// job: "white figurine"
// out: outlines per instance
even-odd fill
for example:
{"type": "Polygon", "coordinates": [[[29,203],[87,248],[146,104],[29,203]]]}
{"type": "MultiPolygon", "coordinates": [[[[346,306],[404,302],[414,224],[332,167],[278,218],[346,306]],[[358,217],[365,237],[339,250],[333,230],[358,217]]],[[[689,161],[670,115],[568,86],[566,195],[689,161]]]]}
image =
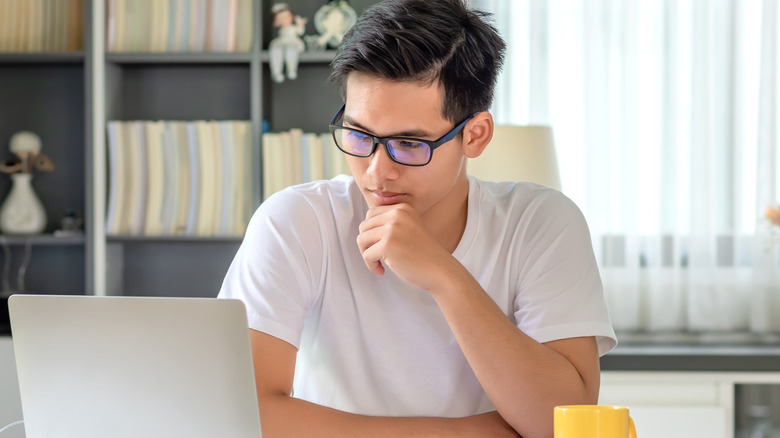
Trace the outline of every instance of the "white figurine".
{"type": "Polygon", "coordinates": [[[299,55],[305,48],[302,38],[307,20],[301,17],[293,15],[289,7],[286,3],[277,3],[272,6],[271,10],[273,17],[273,26],[279,29],[277,37],[272,40],[269,45],[270,64],[271,76],[273,81],[280,83],[284,81],[284,77],[283,70],[286,65],[287,79],[293,80],[297,78],[297,74],[299,55]]]}
{"type": "Polygon", "coordinates": [[[320,35],[313,44],[316,47],[323,49],[329,47],[336,48],[340,45],[343,38],[346,33],[355,23],[357,19],[357,15],[355,11],[346,0],[334,0],[319,8],[314,17],[314,25],[320,35]]]}

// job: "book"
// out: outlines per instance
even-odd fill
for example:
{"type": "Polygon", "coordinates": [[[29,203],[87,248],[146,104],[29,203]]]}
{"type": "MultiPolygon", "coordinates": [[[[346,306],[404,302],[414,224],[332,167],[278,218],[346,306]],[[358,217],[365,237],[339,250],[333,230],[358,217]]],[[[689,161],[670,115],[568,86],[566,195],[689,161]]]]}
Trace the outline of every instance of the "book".
{"type": "Polygon", "coordinates": [[[66,50],[71,51],[81,50],[83,47],[83,0],[69,0],[68,9],[67,28],[66,32],[67,38],[67,46],[66,50]]]}
{"type": "Polygon", "coordinates": [[[162,168],[163,172],[162,223],[161,235],[174,235],[174,217],[178,211],[179,197],[178,198],[179,166],[178,157],[179,153],[178,149],[179,145],[176,136],[175,128],[172,122],[164,122],[162,136],[163,160],[162,168]]]}
{"type": "Polygon", "coordinates": [[[147,147],[146,136],[144,130],[144,124],[139,121],[132,121],[129,127],[129,140],[128,148],[130,151],[129,157],[130,167],[129,179],[130,191],[130,199],[127,212],[128,220],[128,228],[127,233],[131,235],[139,235],[143,234],[143,228],[146,215],[147,181],[147,172],[146,159],[147,147]]]}
{"type": "Polygon", "coordinates": [[[176,197],[178,198],[177,210],[174,221],[173,230],[173,234],[178,235],[183,235],[187,234],[188,219],[190,210],[191,186],[191,175],[190,153],[188,137],[188,122],[172,122],[178,147],[177,146],[178,154],[178,174],[177,193],[176,197]]]}
{"type": "Polygon", "coordinates": [[[15,2],[6,0],[7,1],[0,1],[0,52],[10,52],[12,48],[12,19],[15,14],[12,11],[15,2]]]}
{"type": "Polygon", "coordinates": [[[219,224],[221,197],[224,191],[224,182],[223,171],[225,158],[222,153],[223,149],[222,140],[219,129],[220,122],[214,121],[209,121],[208,125],[211,131],[212,144],[211,147],[211,157],[210,169],[213,175],[210,189],[212,192],[207,200],[211,202],[211,206],[209,212],[211,216],[211,225],[206,235],[216,235],[219,224]]]}
{"type": "Polygon", "coordinates": [[[229,0],[219,0],[215,1],[210,1],[207,6],[206,41],[205,50],[214,52],[219,51],[223,51],[222,44],[223,29],[224,19],[223,14],[226,10],[229,0]]]}
{"type": "Polygon", "coordinates": [[[15,41],[13,50],[19,52],[25,50],[27,28],[28,24],[26,20],[29,5],[26,1],[17,4],[16,23],[16,29],[14,40],[15,41]]]}
{"type": "Polygon", "coordinates": [[[137,30],[140,24],[137,15],[139,15],[139,7],[138,0],[124,0],[124,7],[121,12],[124,16],[124,40],[123,51],[128,52],[138,51],[138,45],[137,30]]]}
{"type": "Polygon", "coordinates": [[[106,5],[106,50],[110,52],[116,50],[117,34],[117,0],[107,0],[106,5]]]}
{"type": "Polygon", "coordinates": [[[52,35],[51,31],[53,28],[53,17],[54,7],[50,3],[46,3],[46,5],[43,9],[42,24],[41,34],[42,46],[42,51],[46,52],[50,52],[54,51],[54,47],[52,35]]]}
{"type": "Polygon", "coordinates": [[[238,167],[241,175],[239,182],[241,196],[239,196],[240,204],[236,215],[234,228],[237,235],[244,235],[248,222],[253,212],[254,202],[254,194],[253,189],[254,185],[253,172],[253,164],[255,160],[252,144],[252,127],[250,122],[240,121],[235,124],[235,137],[238,143],[239,158],[237,158],[238,167]]]}
{"type": "Polygon", "coordinates": [[[118,179],[119,183],[119,192],[116,225],[116,234],[121,235],[125,235],[129,233],[129,215],[131,200],[131,172],[132,172],[130,147],[131,137],[130,131],[131,126],[129,122],[117,122],[117,137],[119,168],[120,174],[118,179]]]}
{"type": "Polygon", "coordinates": [[[254,9],[252,0],[239,0],[239,9],[236,26],[236,51],[245,52],[250,51],[252,46],[253,28],[252,18],[254,15],[254,9]]]}
{"type": "Polygon", "coordinates": [[[194,19],[194,23],[190,29],[193,38],[191,39],[192,43],[189,50],[196,52],[202,52],[206,50],[206,38],[208,26],[208,17],[207,0],[193,0],[192,10],[191,13],[194,19]]]}
{"type": "Polygon", "coordinates": [[[140,51],[147,52],[157,52],[158,42],[162,39],[161,35],[164,30],[162,23],[162,16],[159,9],[162,4],[168,1],[156,0],[136,0],[143,8],[144,22],[149,23],[148,28],[148,37],[145,42],[139,49],[140,51]]]}
{"type": "Polygon", "coordinates": [[[110,50],[117,52],[121,52],[126,50],[127,31],[126,26],[126,15],[125,10],[126,6],[125,2],[130,0],[111,0],[115,2],[116,6],[114,13],[116,25],[116,39],[114,45],[110,50]]]}
{"type": "Polygon", "coordinates": [[[284,187],[300,184],[303,182],[303,168],[302,145],[303,131],[298,128],[293,128],[288,131],[288,137],[289,142],[286,147],[285,152],[285,161],[288,166],[288,172],[284,187]]]}
{"type": "Polygon", "coordinates": [[[195,124],[198,137],[198,151],[199,155],[198,182],[200,197],[198,201],[197,217],[195,228],[195,235],[202,236],[208,236],[213,235],[216,209],[217,177],[215,169],[216,154],[215,153],[215,141],[211,124],[207,121],[196,121],[195,124]]]}
{"type": "Polygon", "coordinates": [[[282,179],[281,173],[284,172],[285,166],[283,160],[282,152],[283,145],[281,137],[282,133],[275,133],[270,132],[262,134],[263,178],[263,199],[266,199],[281,188],[280,180],[282,179]]]}
{"type": "Polygon", "coordinates": [[[177,22],[181,14],[179,2],[178,0],[168,0],[168,12],[167,33],[165,41],[165,51],[170,52],[175,51],[175,41],[178,35],[179,26],[178,28],[177,22]]]}
{"type": "Polygon", "coordinates": [[[216,234],[224,236],[235,234],[232,225],[235,221],[233,216],[237,213],[238,199],[239,196],[237,180],[240,176],[236,159],[238,155],[236,151],[237,147],[234,136],[233,122],[229,121],[217,123],[219,137],[220,153],[222,160],[222,169],[221,173],[222,187],[218,195],[219,210],[217,215],[218,217],[216,229],[216,234]]]}
{"type": "Polygon", "coordinates": [[[121,136],[121,122],[107,122],[107,135],[108,139],[107,143],[109,163],[109,175],[108,173],[109,185],[105,228],[107,234],[112,235],[118,234],[119,230],[118,219],[121,214],[120,208],[125,199],[120,199],[120,195],[124,193],[124,186],[120,187],[121,180],[124,176],[123,168],[120,164],[122,161],[119,155],[121,136]]]}
{"type": "Polygon", "coordinates": [[[19,7],[18,2],[13,1],[10,5],[6,23],[8,27],[6,35],[7,41],[5,50],[12,52],[16,50],[17,30],[18,25],[17,14],[19,7]]]}
{"type": "Polygon", "coordinates": [[[188,199],[187,222],[185,233],[187,235],[196,235],[196,230],[198,217],[200,196],[200,186],[199,188],[200,172],[199,139],[197,131],[196,122],[186,122],[189,165],[189,194],[188,199]]]}
{"type": "Polygon", "coordinates": [[[186,50],[187,37],[186,32],[188,27],[187,24],[189,21],[189,0],[171,0],[171,27],[170,32],[171,36],[170,41],[169,52],[180,52],[186,50]]]}
{"type": "Polygon", "coordinates": [[[160,28],[154,45],[151,49],[155,52],[163,52],[167,51],[168,36],[170,31],[170,17],[169,19],[170,11],[169,7],[170,5],[170,0],[154,0],[154,4],[157,5],[156,13],[160,15],[159,20],[160,28]]]}
{"type": "Polygon", "coordinates": [[[163,134],[164,126],[163,122],[156,121],[154,122],[145,122],[141,123],[144,128],[146,148],[146,186],[147,190],[145,214],[143,228],[143,234],[157,236],[163,234],[163,225],[162,216],[165,186],[164,169],[164,153],[163,134]]]}
{"type": "Polygon", "coordinates": [[[322,135],[325,151],[331,155],[330,160],[329,178],[332,178],[338,175],[352,175],[346,159],[346,155],[336,146],[336,144],[329,132],[322,135]]]}
{"type": "Polygon", "coordinates": [[[306,133],[305,138],[306,148],[308,152],[308,175],[305,179],[309,181],[317,181],[325,178],[325,172],[322,142],[320,136],[314,133],[306,133]]]}
{"type": "Polygon", "coordinates": [[[227,22],[224,36],[225,42],[225,51],[234,52],[236,51],[237,35],[237,28],[239,1],[237,0],[228,0],[227,22]]]}
{"type": "Polygon", "coordinates": [[[152,20],[155,18],[152,12],[153,7],[156,0],[134,0],[137,8],[135,18],[135,22],[133,30],[135,34],[136,44],[134,52],[146,52],[150,51],[152,42],[152,20]]]}
{"type": "Polygon", "coordinates": [[[43,51],[43,44],[42,40],[43,30],[43,11],[49,6],[44,4],[44,0],[28,0],[30,4],[30,14],[29,18],[30,22],[30,31],[28,35],[29,40],[28,43],[28,51],[33,52],[39,52],[43,51]]]}

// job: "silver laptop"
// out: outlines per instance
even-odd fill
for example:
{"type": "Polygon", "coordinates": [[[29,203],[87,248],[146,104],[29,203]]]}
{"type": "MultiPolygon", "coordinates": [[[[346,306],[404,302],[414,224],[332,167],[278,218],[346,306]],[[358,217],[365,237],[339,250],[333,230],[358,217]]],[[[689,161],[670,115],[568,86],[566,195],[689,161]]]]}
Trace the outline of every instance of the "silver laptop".
{"type": "Polygon", "coordinates": [[[177,298],[15,295],[8,299],[26,437],[104,438],[139,437],[246,437],[259,438],[261,432],[245,307],[241,301],[197,298],[177,298]]]}

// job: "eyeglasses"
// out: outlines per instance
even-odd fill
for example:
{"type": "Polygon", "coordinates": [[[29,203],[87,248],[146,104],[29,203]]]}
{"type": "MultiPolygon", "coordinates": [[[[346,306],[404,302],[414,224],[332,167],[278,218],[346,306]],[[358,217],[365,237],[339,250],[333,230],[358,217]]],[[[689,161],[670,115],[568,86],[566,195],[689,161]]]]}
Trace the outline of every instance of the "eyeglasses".
{"type": "Polygon", "coordinates": [[[358,157],[369,157],[375,152],[378,145],[382,144],[393,161],[402,165],[415,166],[424,166],[431,161],[433,150],[453,139],[464,127],[471,117],[456,125],[453,129],[437,140],[428,140],[406,137],[378,137],[360,130],[335,124],[343,115],[346,105],[342,106],[333,118],[329,126],[333,138],[338,148],[346,154],[358,157]]]}

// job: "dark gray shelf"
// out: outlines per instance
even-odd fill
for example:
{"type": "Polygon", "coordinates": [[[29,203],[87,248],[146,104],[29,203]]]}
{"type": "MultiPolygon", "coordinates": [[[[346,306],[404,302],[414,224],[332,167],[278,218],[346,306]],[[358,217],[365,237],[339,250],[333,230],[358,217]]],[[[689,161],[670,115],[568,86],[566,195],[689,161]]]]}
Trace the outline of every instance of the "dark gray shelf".
{"type": "Polygon", "coordinates": [[[11,246],[23,246],[29,243],[33,246],[64,246],[83,245],[86,239],[84,234],[61,236],[56,236],[52,234],[41,234],[39,235],[0,235],[0,246],[4,241],[11,246]]]}
{"type": "Polygon", "coordinates": [[[76,64],[85,62],[85,54],[82,50],[75,52],[28,52],[0,53],[0,64],[23,64],[27,63],[32,64],[76,64]]]}
{"type": "Polygon", "coordinates": [[[218,64],[222,63],[233,64],[247,64],[251,62],[252,58],[252,52],[208,52],[188,53],[167,52],[163,53],[107,53],[105,56],[106,61],[117,64],[164,64],[189,63],[218,64]]]}
{"type": "MultiPolygon", "coordinates": [[[[205,64],[214,63],[250,63],[254,54],[250,52],[210,52],[188,53],[169,52],[157,53],[138,53],[107,53],[105,57],[106,61],[117,64],[157,64],[180,63],[201,63],[205,64]]],[[[326,50],[324,51],[305,51],[300,54],[299,59],[300,64],[315,63],[329,63],[335,58],[336,50],[326,50]]],[[[265,50],[260,53],[260,62],[269,63],[269,52],[265,50]]]]}
{"type": "MultiPolygon", "coordinates": [[[[335,50],[327,50],[325,51],[306,51],[301,53],[299,57],[299,64],[316,63],[330,63],[334,59],[336,52],[335,50]]],[[[264,50],[261,54],[261,60],[264,64],[269,62],[269,55],[267,50],[264,50]]]]}
{"type": "Polygon", "coordinates": [[[105,238],[108,242],[133,244],[137,243],[141,244],[146,243],[156,244],[157,243],[194,243],[198,244],[207,243],[229,243],[233,244],[242,242],[243,236],[139,236],[109,235],[105,238]]]}

